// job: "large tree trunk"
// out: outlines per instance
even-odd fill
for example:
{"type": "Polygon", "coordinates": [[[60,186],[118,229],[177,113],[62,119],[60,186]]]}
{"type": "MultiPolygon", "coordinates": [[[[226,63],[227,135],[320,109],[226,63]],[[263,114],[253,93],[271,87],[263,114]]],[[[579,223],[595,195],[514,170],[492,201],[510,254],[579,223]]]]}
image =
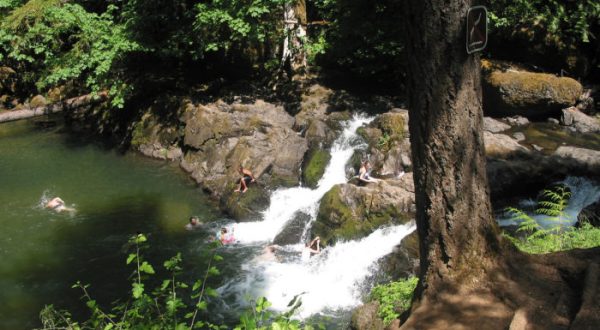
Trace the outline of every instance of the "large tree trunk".
{"type": "Polygon", "coordinates": [[[306,30],[307,23],[306,4],[306,0],[298,0],[284,4],[284,24],[285,28],[284,33],[285,35],[283,47],[281,65],[289,70],[290,78],[297,79],[296,75],[303,75],[307,65],[306,54],[304,47],[305,39],[307,35],[306,30]]]}
{"type": "Polygon", "coordinates": [[[459,284],[478,283],[498,260],[500,252],[498,230],[492,215],[485,167],[479,55],[467,55],[465,48],[465,17],[472,1],[466,0],[443,1],[439,0],[404,0],[405,5],[407,32],[406,45],[408,50],[410,131],[414,167],[417,213],[417,227],[420,240],[421,266],[420,283],[416,293],[413,311],[421,306],[434,307],[438,299],[437,295],[448,289],[460,290],[459,284]]]}
{"type": "Polygon", "coordinates": [[[404,0],[409,77],[410,134],[413,160],[417,212],[416,216],[421,256],[420,282],[415,294],[410,312],[401,329],[565,329],[591,329],[598,322],[598,307],[593,302],[600,298],[600,290],[596,290],[598,266],[587,266],[590,260],[599,264],[598,250],[583,254],[565,253],[558,258],[551,256],[531,256],[520,253],[501,238],[492,215],[486,175],[483,139],[479,55],[467,55],[465,47],[466,15],[472,0],[404,0]]]}

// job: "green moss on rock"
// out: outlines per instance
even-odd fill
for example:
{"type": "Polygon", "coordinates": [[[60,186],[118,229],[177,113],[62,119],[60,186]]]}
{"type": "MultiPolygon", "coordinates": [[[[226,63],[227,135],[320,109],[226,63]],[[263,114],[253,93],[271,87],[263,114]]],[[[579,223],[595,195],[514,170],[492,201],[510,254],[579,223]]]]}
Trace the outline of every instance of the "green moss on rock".
{"type": "Polygon", "coordinates": [[[305,163],[302,174],[304,183],[309,187],[315,188],[323,175],[326,167],[331,159],[331,155],[327,151],[320,149],[316,149],[309,151],[307,160],[305,163]]]}

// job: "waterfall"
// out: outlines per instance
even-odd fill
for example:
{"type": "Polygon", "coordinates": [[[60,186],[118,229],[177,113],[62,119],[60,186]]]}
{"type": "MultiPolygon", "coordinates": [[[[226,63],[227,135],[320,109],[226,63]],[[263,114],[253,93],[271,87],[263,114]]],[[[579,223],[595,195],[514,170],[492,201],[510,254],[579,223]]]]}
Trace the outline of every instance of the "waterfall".
{"type": "MultiPolygon", "coordinates": [[[[582,209],[600,199],[600,186],[593,183],[586,178],[569,176],[558,184],[563,184],[569,188],[571,192],[571,197],[564,212],[564,216],[557,221],[546,215],[535,214],[533,211],[537,203],[530,199],[520,202],[518,208],[520,208],[539,223],[543,228],[550,228],[559,225],[565,227],[573,226],[577,222],[577,218],[582,209]]],[[[509,218],[499,218],[498,222],[500,226],[518,225],[518,222],[509,218]]]]}
{"type": "Polygon", "coordinates": [[[241,243],[272,241],[275,237],[293,217],[297,212],[302,211],[314,218],[318,209],[318,204],[323,195],[336,184],[347,182],[345,165],[351,157],[355,149],[364,143],[356,134],[356,130],[363,125],[372,121],[373,119],[358,114],[351,120],[345,123],[343,133],[334,141],[331,151],[331,159],[316,189],[312,189],[304,187],[298,187],[279,189],[272,193],[268,209],[263,212],[262,221],[234,224],[235,238],[241,243]]]}
{"type": "Polygon", "coordinates": [[[257,257],[243,264],[241,273],[218,290],[225,296],[234,295],[237,307],[247,305],[246,297],[256,297],[265,296],[273,305],[273,309],[283,311],[288,309],[287,304],[297,295],[301,295],[302,305],[296,315],[302,318],[318,313],[329,312],[352,308],[361,304],[363,284],[370,275],[377,271],[376,266],[377,260],[392,252],[394,247],[400,243],[403,238],[415,230],[416,227],[413,222],[407,224],[378,229],[368,236],[360,240],[343,242],[327,248],[307,262],[302,262],[300,256],[301,244],[283,247],[275,253],[280,259],[257,257]]]}
{"type": "MultiPolygon", "coordinates": [[[[377,269],[377,260],[392,252],[402,239],[413,231],[415,227],[414,223],[378,229],[365,238],[356,241],[340,242],[334,246],[326,248],[308,261],[301,261],[302,242],[276,247],[275,251],[269,251],[267,246],[294,216],[298,211],[310,215],[312,222],[316,217],[320,200],[334,185],[347,182],[346,173],[346,165],[357,147],[364,146],[364,142],[355,134],[358,128],[374,119],[361,116],[357,116],[345,123],[343,132],[331,147],[331,159],[316,189],[298,187],[275,190],[272,194],[270,205],[263,214],[262,221],[234,224],[236,239],[242,244],[230,248],[235,249],[241,248],[253,250],[245,258],[239,271],[222,286],[218,289],[222,297],[232,305],[227,307],[238,310],[248,304],[247,297],[266,297],[273,305],[273,309],[283,311],[288,309],[287,305],[296,295],[300,295],[303,303],[296,315],[303,318],[318,313],[345,310],[361,304],[361,297],[370,284],[365,282],[377,269]]],[[[310,222],[304,228],[305,233],[309,230],[310,222]]]]}

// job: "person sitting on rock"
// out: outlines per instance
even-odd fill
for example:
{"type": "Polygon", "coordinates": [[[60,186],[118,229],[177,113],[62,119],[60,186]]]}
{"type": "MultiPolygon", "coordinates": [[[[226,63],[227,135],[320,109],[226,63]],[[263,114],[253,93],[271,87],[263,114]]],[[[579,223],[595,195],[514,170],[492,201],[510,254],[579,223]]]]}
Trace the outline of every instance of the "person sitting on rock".
{"type": "Polygon", "coordinates": [[[49,209],[55,210],[56,212],[69,211],[71,212],[76,210],[72,208],[66,206],[64,201],[59,197],[56,197],[46,203],[45,207],[49,209]]]}
{"type": "Polygon", "coordinates": [[[256,180],[251,171],[247,169],[240,165],[238,171],[241,175],[239,188],[234,191],[236,192],[240,192],[244,193],[246,192],[248,188],[248,184],[252,182],[255,182],[256,180]]]}
{"type": "Polygon", "coordinates": [[[370,183],[377,182],[380,180],[371,177],[369,173],[370,173],[371,167],[370,163],[367,159],[366,161],[363,161],[359,170],[359,179],[361,182],[370,183]]]}
{"type": "Polygon", "coordinates": [[[193,230],[201,226],[201,224],[198,217],[197,216],[193,216],[189,218],[189,222],[185,227],[186,230],[193,230]]]}

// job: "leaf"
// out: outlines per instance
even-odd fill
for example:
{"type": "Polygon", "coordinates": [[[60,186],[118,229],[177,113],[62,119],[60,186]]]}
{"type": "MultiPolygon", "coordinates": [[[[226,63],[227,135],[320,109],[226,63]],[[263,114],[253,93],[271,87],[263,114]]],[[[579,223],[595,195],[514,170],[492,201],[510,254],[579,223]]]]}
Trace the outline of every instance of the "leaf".
{"type": "Polygon", "coordinates": [[[142,295],[144,291],[144,284],[140,283],[133,283],[132,293],[134,298],[137,299],[139,299],[142,295]]]}
{"type": "Polygon", "coordinates": [[[193,291],[195,291],[201,287],[202,285],[202,280],[197,280],[194,284],[192,288],[193,291]]]}
{"type": "Polygon", "coordinates": [[[219,255],[215,255],[214,254],[213,259],[218,262],[219,261],[221,261],[225,259],[221,256],[219,255]]]}
{"type": "Polygon", "coordinates": [[[196,304],[196,308],[200,310],[206,310],[207,308],[207,302],[205,301],[201,301],[196,304]]]}
{"type": "Polygon", "coordinates": [[[161,286],[160,290],[163,291],[168,287],[171,282],[171,280],[170,280],[166,279],[168,280],[163,280],[163,282],[161,286]]]}
{"type": "Polygon", "coordinates": [[[130,264],[132,261],[136,259],[137,255],[135,254],[129,254],[128,258],[127,259],[126,264],[130,264]]]}
{"type": "Polygon", "coordinates": [[[213,266],[209,268],[208,273],[208,274],[212,276],[219,275],[220,273],[218,269],[214,266],[213,266]]]}
{"type": "Polygon", "coordinates": [[[206,288],[205,291],[206,295],[210,296],[211,297],[215,297],[219,296],[219,293],[214,289],[210,288],[206,288]]]}
{"type": "Polygon", "coordinates": [[[155,272],[153,268],[150,264],[145,261],[140,265],[139,270],[141,272],[143,272],[149,274],[155,274],[155,272]]]}
{"type": "Polygon", "coordinates": [[[104,328],[103,330],[109,330],[113,329],[114,325],[113,323],[108,323],[104,328]]]}

